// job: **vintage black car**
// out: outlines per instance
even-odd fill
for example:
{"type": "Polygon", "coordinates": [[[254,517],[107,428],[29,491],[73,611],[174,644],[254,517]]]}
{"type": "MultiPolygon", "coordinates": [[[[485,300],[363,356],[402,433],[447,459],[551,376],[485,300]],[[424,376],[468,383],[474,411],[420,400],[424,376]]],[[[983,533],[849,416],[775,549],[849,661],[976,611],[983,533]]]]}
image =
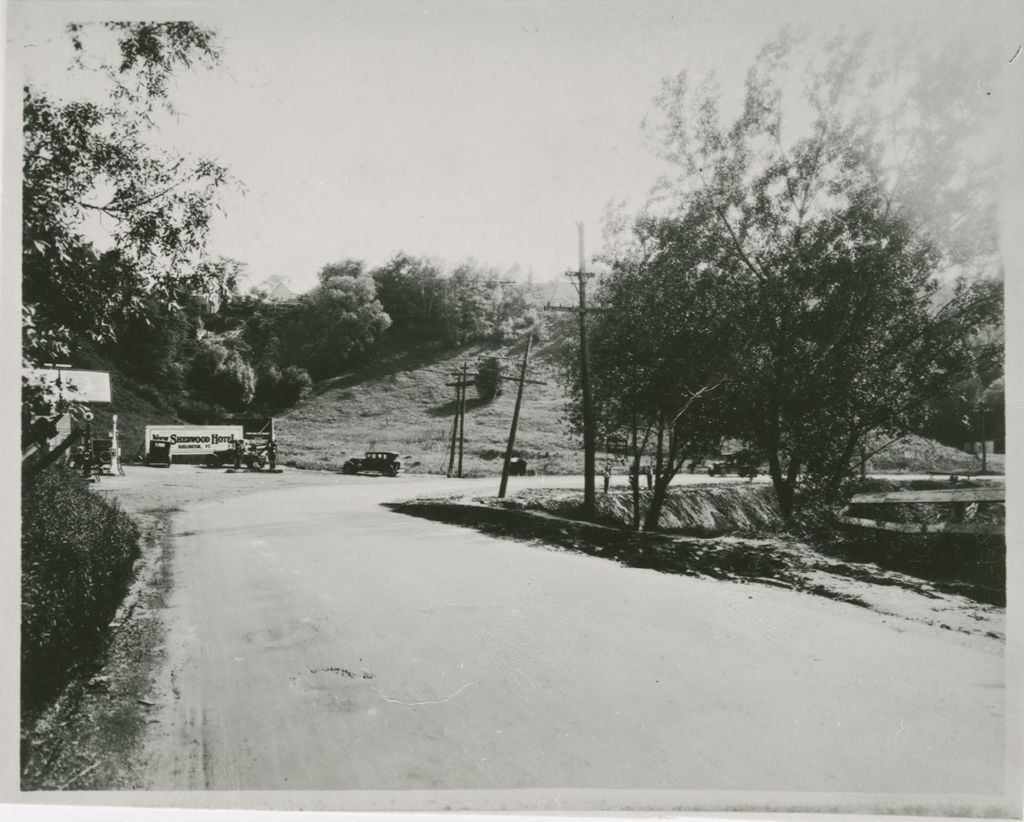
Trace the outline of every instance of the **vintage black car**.
{"type": "Polygon", "coordinates": [[[147,465],[161,464],[169,467],[172,463],[171,442],[167,441],[155,441],[150,444],[149,448],[144,457],[144,463],[147,465]]]}
{"type": "Polygon", "coordinates": [[[396,452],[375,451],[367,452],[363,458],[354,457],[347,460],[342,467],[342,472],[346,474],[355,474],[365,472],[375,472],[386,476],[395,477],[401,469],[401,463],[396,452]]]}
{"type": "Polygon", "coordinates": [[[725,455],[721,461],[715,462],[709,467],[707,473],[711,476],[723,476],[729,474],[735,474],[752,480],[760,473],[761,461],[755,454],[749,451],[740,451],[732,454],[725,455]]]}

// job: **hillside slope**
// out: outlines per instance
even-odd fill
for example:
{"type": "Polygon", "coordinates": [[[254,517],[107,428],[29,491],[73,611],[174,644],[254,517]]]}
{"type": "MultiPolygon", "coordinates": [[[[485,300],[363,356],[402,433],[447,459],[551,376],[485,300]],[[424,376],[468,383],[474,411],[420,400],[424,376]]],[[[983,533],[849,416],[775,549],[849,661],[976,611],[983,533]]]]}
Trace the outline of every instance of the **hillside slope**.
{"type": "MultiPolygon", "coordinates": [[[[279,453],[284,464],[302,468],[338,470],[347,458],[373,449],[399,452],[405,470],[421,473],[443,473],[447,468],[455,405],[455,388],[448,386],[464,363],[472,376],[481,357],[504,356],[506,375],[518,374],[522,346],[470,346],[457,350],[444,350],[437,342],[411,342],[396,337],[378,349],[373,364],[319,383],[313,394],[278,417],[279,453]]],[[[561,376],[553,366],[536,360],[531,363],[530,377],[547,384],[526,386],[518,429],[516,451],[537,473],[576,473],[582,470],[582,455],[576,442],[566,431],[564,390],[561,376]]],[[[506,381],[503,394],[487,404],[478,399],[472,386],[467,392],[463,468],[465,476],[482,476],[500,473],[515,401],[515,384],[506,381]]]]}
{"type": "MultiPolygon", "coordinates": [[[[276,417],[281,463],[299,468],[339,470],[347,458],[371,450],[398,451],[406,471],[417,473],[443,473],[447,470],[455,403],[455,388],[449,385],[465,364],[472,377],[481,358],[500,356],[507,376],[519,375],[523,343],[501,346],[477,344],[454,350],[416,334],[388,332],[373,349],[370,363],[317,384],[312,394],[293,407],[271,413],[276,417]]],[[[548,341],[535,346],[528,377],[546,384],[526,386],[517,435],[516,451],[536,473],[566,474],[582,472],[581,441],[567,431],[564,373],[555,364],[558,346],[548,341]]],[[[108,361],[96,356],[82,366],[110,370],[114,403],[95,407],[94,436],[101,437],[109,430],[111,412],[118,413],[123,458],[129,462],[141,453],[144,427],[153,423],[182,423],[173,410],[173,398],[124,376],[108,361]]],[[[516,385],[506,380],[503,394],[492,402],[481,402],[471,385],[467,395],[463,471],[466,476],[498,475],[501,468],[514,406],[516,385]]],[[[892,443],[868,462],[868,472],[972,472],[981,469],[980,458],[920,437],[913,436],[892,443]]],[[[989,455],[989,468],[1000,472],[1005,458],[989,455]]],[[[620,455],[611,458],[615,473],[625,472],[624,458],[620,455]]],[[[606,455],[598,454],[598,466],[604,465],[606,455]]],[[[552,340],[565,335],[548,333],[552,340]]]]}
{"type": "MultiPolygon", "coordinates": [[[[471,376],[481,358],[502,356],[507,375],[518,375],[523,344],[508,346],[473,345],[454,351],[432,341],[422,341],[400,335],[386,335],[377,348],[371,365],[318,383],[312,395],[276,417],[281,459],[285,465],[313,469],[339,470],[346,459],[372,449],[399,452],[405,470],[414,473],[443,473],[447,470],[455,403],[455,388],[448,385],[465,363],[471,376]]],[[[564,376],[548,357],[532,358],[529,377],[546,383],[526,386],[516,440],[516,454],[526,459],[532,471],[555,474],[581,473],[583,461],[580,441],[567,431],[564,376]]],[[[467,394],[463,471],[465,476],[499,475],[515,402],[515,384],[507,381],[502,395],[490,403],[479,400],[471,386],[467,394]]],[[[969,454],[914,435],[892,443],[868,461],[869,473],[933,472],[972,472],[981,469],[980,460],[969,454]]],[[[610,458],[617,473],[626,471],[622,455],[610,458]]],[[[1000,471],[1003,458],[990,458],[990,467],[1000,471]]],[[[606,455],[598,454],[598,466],[604,465],[606,455]]]]}

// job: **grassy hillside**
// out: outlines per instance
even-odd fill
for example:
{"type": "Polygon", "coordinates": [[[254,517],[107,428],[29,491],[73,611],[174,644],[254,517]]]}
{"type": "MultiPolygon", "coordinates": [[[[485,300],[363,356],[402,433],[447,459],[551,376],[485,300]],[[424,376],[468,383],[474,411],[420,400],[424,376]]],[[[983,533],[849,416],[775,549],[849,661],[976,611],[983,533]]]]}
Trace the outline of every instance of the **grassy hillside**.
{"type": "MultiPolygon", "coordinates": [[[[319,383],[311,396],[278,417],[279,451],[284,464],[305,468],[338,470],[347,458],[373,449],[398,452],[407,471],[425,473],[446,471],[455,407],[455,387],[446,386],[465,363],[471,376],[480,358],[490,356],[506,357],[506,374],[518,374],[522,346],[471,346],[455,351],[443,349],[439,344],[392,336],[383,340],[371,365],[319,383]]],[[[564,411],[565,399],[560,375],[554,368],[538,359],[531,363],[530,378],[545,381],[546,385],[527,385],[519,422],[516,451],[538,473],[566,473],[582,471],[582,453],[566,431],[564,411]]],[[[467,393],[463,471],[468,477],[500,473],[515,400],[515,384],[506,382],[503,394],[491,403],[478,400],[472,385],[467,393]]]]}
{"type": "MultiPolygon", "coordinates": [[[[869,444],[869,452],[879,448],[884,448],[869,459],[867,469],[869,473],[926,473],[930,472],[947,473],[967,473],[981,470],[982,462],[980,457],[917,435],[909,435],[893,442],[888,438],[878,438],[873,444],[869,444]]],[[[1005,455],[990,455],[987,460],[988,471],[1002,472],[1005,465],[1005,455]]]]}
{"type": "MultiPolygon", "coordinates": [[[[319,383],[310,397],[278,416],[281,461],[302,468],[338,470],[347,458],[371,450],[398,451],[407,472],[442,473],[446,470],[455,404],[455,388],[446,386],[465,362],[471,375],[482,357],[503,356],[507,374],[518,374],[523,345],[499,347],[475,345],[456,351],[444,349],[440,344],[391,333],[380,342],[371,365],[319,383]]],[[[546,385],[527,385],[517,434],[516,451],[539,473],[581,473],[582,457],[579,441],[568,433],[565,418],[565,397],[562,373],[544,355],[545,345],[535,347],[540,355],[532,359],[530,378],[546,381],[546,385]]],[[[463,471],[468,477],[500,474],[515,398],[515,385],[507,381],[503,395],[488,404],[478,400],[471,386],[467,401],[463,471]]],[[[980,458],[915,435],[891,444],[868,461],[869,472],[972,472],[981,469],[980,458]]],[[[989,456],[989,469],[1002,470],[1003,458],[989,456]]],[[[621,467],[621,456],[612,461],[621,467]]],[[[884,439],[870,449],[886,444],[884,439]]]]}
{"type": "MultiPolygon", "coordinates": [[[[448,385],[465,363],[471,376],[482,357],[503,357],[506,375],[518,375],[523,343],[509,346],[474,345],[456,351],[414,334],[388,332],[373,350],[370,364],[319,383],[312,394],[292,408],[275,413],[282,463],[300,468],[338,470],[347,458],[371,450],[398,451],[407,472],[445,473],[455,406],[455,389],[448,385]]],[[[535,345],[529,377],[547,384],[526,386],[515,450],[538,473],[580,473],[583,467],[580,441],[567,432],[563,375],[553,363],[555,353],[548,342],[535,345]]],[[[173,398],[124,377],[106,361],[97,360],[83,365],[112,371],[113,406],[95,408],[94,434],[102,437],[109,428],[112,409],[118,413],[123,457],[130,462],[141,450],[145,425],[182,422],[173,412],[173,398]]],[[[506,382],[503,394],[492,402],[481,402],[471,386],[467,395],[463,473],[468,476],[496,475],[500,472],[515,400],[515,383],[506,382]]],[[[892,444],[868,462],[869,472],[972,472],[980,469],[980,458],[919,437],[909,437],[892,444]]],[[[1001,471],[1004,458],[989,456],[989,468],[1001,471]]],[[[570,322],[573,318],[547,317],[549,323],[570,322]]],[[[611,459],[619,471],[623,470],[621,456],[611,459]]],[[[605,457],[599,454],[598,465],[603,465],[605,457]]]]}

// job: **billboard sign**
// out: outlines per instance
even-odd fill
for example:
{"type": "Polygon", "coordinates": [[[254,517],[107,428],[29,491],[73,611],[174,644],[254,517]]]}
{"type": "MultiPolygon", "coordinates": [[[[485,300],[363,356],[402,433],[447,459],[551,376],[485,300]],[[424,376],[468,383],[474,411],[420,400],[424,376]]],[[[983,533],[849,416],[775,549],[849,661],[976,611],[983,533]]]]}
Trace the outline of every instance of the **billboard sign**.
{"type": "Polygon", "coordinates": [[[171,447],[171,454],[192,454],[199,455],[231,450],[235,442],[244,440],[242,425],[152,425],[145,428],[145,450],[148,454],[153,443],[168,442],[171,447]]]}
{"type": "Polygon", "coordinates": [[[54,385],[60,397],[64,400],[86,402],[111,403],[111,384],[109,372],[57,367],[54,368],[35,368],[28,371],[27,375],[30,383],[38,385],[54,385]]]}

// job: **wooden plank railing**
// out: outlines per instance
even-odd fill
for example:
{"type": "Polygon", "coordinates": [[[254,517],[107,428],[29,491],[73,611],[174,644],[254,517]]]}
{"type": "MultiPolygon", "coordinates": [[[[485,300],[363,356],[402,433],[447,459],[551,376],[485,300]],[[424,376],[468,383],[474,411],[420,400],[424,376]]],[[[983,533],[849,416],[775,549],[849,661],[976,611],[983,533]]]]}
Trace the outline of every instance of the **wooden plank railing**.
{"type": "Polygon", "coordinates": [[[948,504],[953,506],[953,518],[950,522],[932,523],[902,523],[851,516],[846,512],[838,517],[839,522],[849,525],[906,534],[923,534],[950,533],[984,535],[1001,535],[1005,533],[1005,523],[974,523],[962,521],[968,504],[994,502],[1005,502],[1005,487],[1000,485],[989,488],[958,488],[915,491],[900,491],[858,494],[851,498],[849,505],[888,504],[948,504]]]}
{"type": "Polygon", "coordinates": [[[897,504],[918,503],[961,503],[998,501],[1005,502],[1005,487],[1000,485],[989,488],[957,488],[911,491],[901,491],[858,494],[851,498],[850,504],[858,504],[893,503],[897,504]]]}

